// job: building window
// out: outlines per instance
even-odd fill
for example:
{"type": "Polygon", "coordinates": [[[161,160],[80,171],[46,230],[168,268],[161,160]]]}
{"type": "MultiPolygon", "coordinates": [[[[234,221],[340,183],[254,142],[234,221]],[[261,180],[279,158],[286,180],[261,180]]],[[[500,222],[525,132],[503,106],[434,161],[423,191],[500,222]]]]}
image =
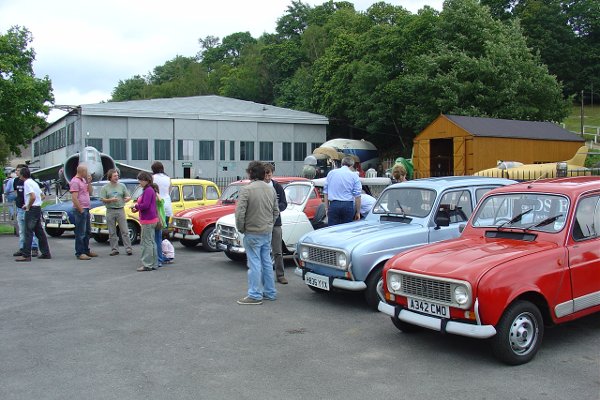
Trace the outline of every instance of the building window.
{"type": "Polygon", "coordinates": [[[226,158],[226,141],[224,140],[220,140],[220,151],[219,160],[224,161],[226,158]]]}
{"type": "Polygon", "coordinates": [[[71,145],[75,143],[75,123],[72,123],[67,126],[67,145],[71,145]]]}
{"type": "Polygon", "coordinates": [[[313,143],[315,142],[311,143],[311,155],[315,149],[319,147],[320,147],[320,143],[313,143]]]}
{"type": "Polygon", "coordinates": [[[259,159],[263,161],[273,161],[273,143],[271,142],[260,142],[259,145],[259,159]]]}
{"type": "Polygon", "coordinates": [[[214,160],[214,141],[205,141],[201,140],[203,141],[199,141],[199,160],[214,160]]]}
{"type": "Polygon", "coordinates": [[[178,140],[178,160],[193,160],[193,156],[194,142],[193,140],[178,140]]]}
{"type": "Polygon", "coordinates": [[[254,160],[254,142],[248,141],[241,141],[240,144],[240,160],[245,161],[243,160],[251,161],[249,160],[254,160]]]}
{"type": "Polygon", "coordinates": [[[109,151],[112,158],[116,160],[127,160],[126,153],[126,139],[109,139],[109,151]]]}
{"type": "Polygon", "coordinates": [[[154,158],[156,160],[171,160],[170,147],[170,140],[155,139],[154,144],[155,155],[154,158]]]}
{"type": "MultiPolygon", "coordinates": [[[[99,152],[103,152],[103,140],[100,138],[86,138],[85,143],[86,147],[89,146],[96,148],[99,152]]],[[[50,144],[51,145],[51,149],[54,150],[54,140],[52,140],[50,144]]]]}
{"type": "Polygon", "coordinates": [[[306,144],[304,143],[294,143],[294,161],[303,161],[306,157],[306,144]]]}
{"type": "Polygon", "coordinates": [[[289,142],[285,142],[283,143],[282,144],[282,161],[290,161],[292,160],[291,143],[289,142]]]}
{"type": "Polygon", "coordinates": [[[131,139],[131,160],[148,160],[148,139],[131,139]]]}
{"type": "Polygon", "coordinates": [[[235,161],[235,141],[230,141],[230,155],[229,159],[233,161],[234,159],[235,161]]]}

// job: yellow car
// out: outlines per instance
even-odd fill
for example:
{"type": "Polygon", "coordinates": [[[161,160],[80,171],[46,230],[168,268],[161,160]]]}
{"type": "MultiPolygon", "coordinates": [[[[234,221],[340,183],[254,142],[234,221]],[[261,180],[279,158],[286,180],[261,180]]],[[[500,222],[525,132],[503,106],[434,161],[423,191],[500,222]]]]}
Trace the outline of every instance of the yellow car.
{"type": "MultiPolygon", "coordinates": [[[[172,188],[170,193],[172,204],[173,214],[183,210],[195,207],[216,204],[220,196],[220,191],[216,184],[208,180],[194,179],[179,179],[173,178],[171,181],[172,188]]],[[[106,206],[100,206],[90,210],[91,226],[91,236],[98,242],[104,242],[108,241],[108,228],[106,222],[106,206]]],[[[128,234],[132,244],[138,242],[140,237],[140,226],[138,214],[131,211],[131,206],[136,199],[141,195],[141,187],[138,186],[132,194],[132,200],[124,206],[128,227],[128,234]]]]}

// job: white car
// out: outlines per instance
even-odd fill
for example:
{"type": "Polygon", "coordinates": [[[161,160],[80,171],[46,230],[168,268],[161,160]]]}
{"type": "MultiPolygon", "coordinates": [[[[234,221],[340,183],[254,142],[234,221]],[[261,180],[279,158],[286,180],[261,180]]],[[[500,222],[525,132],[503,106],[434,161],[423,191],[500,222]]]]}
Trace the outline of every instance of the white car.
{"type": "MultiPolygon", "coordinates": [[[[312,181],[299,181],[288,184],[284,189],[288,205],[286,209],[281,212],[282,228],[282,248],[284,254],[294,254],[298,240],[306,233],[312,231],[317,227],[323,226],[323,220],[325,216],[325,207],[322,202],[312,222],[311,222],[304,212],[309,199],[314,199],[318,194],[312,181]]],[[[217,221],[215,230],[216,234],[217,247],[224,252],[231,260],[238,261],[244,261],[246,258],[245,250],[243,246],[243,234],[236,229],[235,220],[235,214],[229,214],[222,217],[217,221]]]]}

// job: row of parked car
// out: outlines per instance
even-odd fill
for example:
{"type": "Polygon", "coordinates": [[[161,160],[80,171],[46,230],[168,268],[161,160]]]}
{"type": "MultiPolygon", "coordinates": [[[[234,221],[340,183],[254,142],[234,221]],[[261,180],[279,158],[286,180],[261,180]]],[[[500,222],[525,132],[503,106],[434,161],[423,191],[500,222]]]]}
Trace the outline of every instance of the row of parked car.
{"type": "MultiPolygon", "coordinates": [[[[282,212],[283,250],[294,255],[297,275],[302,277],[308,288],[322,294],[335,290],[364,292],[367,304],[390,317],[394,327],[406,332],[428,329],[480,339],[489,339],[494,355],[507,364],[521,364],[532,360],[540,347],[546,325],[564,323],[600,310],[600,241],[595,227],[600,225],[600,177],[561,178],[522,183],[500,178],[466,177],[444,177],[415,180],[387,186],[365,220],[324,228],[325,207],[313,181],[300,178],[278,178],[286,194],[289,208],[282,212]]],[[[173,200],[182,201],[170,224],[174,235],[186,247],[201,245],[207,251],[223,250],[230,259],[238,261],[246,258],[241,235],[236,229],[233,215],[238,192],[248,181],[233,182],[219,197],[218,188],[210,181],[173,179],[173,200]]],[[[107,240],[107,233],[101,207],[92,211],[92,224],[96,240],[107,240]]],[[[140,230],[136,214],[128,214],[128,233],[136,240],[140,230]]],[[[50,211],[45,208],[46,230],[63,229],[53,225],[50,211]]]]}

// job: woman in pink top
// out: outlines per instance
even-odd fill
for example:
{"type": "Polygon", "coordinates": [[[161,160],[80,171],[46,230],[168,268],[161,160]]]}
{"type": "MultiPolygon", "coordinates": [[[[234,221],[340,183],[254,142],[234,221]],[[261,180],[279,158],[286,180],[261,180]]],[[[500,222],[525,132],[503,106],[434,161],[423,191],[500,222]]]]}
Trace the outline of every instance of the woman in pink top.
{"type": "Polygon", "coordinates": [[[156,192],[153,186],[153,178],[148,172],[140,172],[137,177],[140,185],[143,189],[142,195],[137,199],[137,203],[133,206],[132,211],[139,212],[139,219],[141,226],[141,265],[136,271],[150,271],[156,269],[157,265],[157,251],[155,239],[155,230],[157,226],[158,218],[158,213],[156,205],[156,192]]]}

